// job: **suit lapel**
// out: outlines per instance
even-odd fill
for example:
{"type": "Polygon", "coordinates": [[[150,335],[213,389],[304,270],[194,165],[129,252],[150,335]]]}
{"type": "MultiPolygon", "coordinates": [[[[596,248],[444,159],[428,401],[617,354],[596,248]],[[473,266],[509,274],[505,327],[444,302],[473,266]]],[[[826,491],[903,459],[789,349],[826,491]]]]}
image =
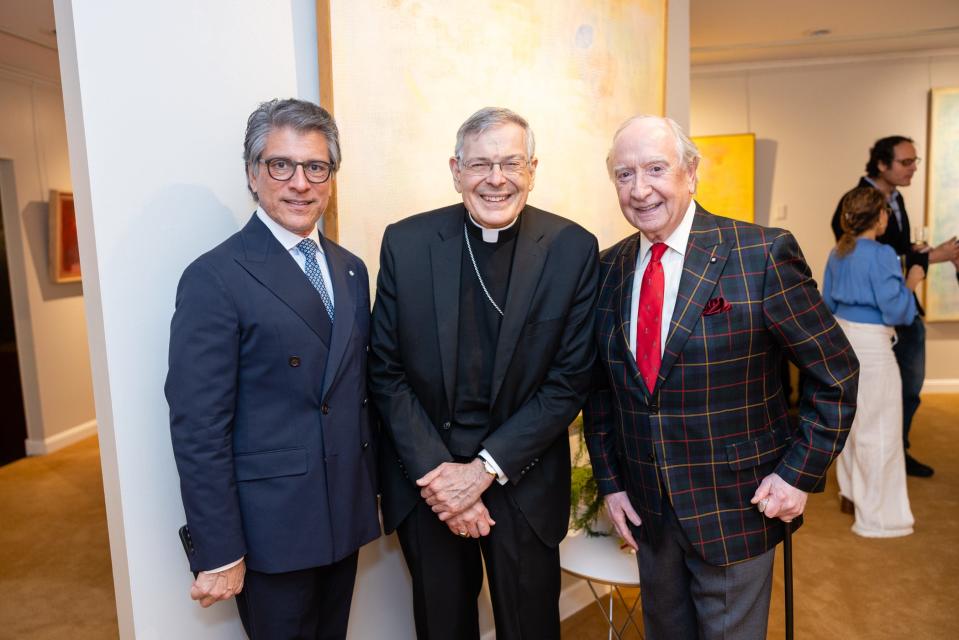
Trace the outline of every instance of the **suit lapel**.
{"type": "Polygon", "coordinates": [[[616,330],[616,338],[619,342],[619,352],[628,355],[624,358],[627,374],[636,384],[649,393],[644,381],[638,370],[635,358],[630,349],[631,336],[629,335],[630,325],[633,281],[636,276],[636,270],[640,240],[640,236],[638,232],[625,243],[617,259],[617,268],[619,272],[616,321],[618,326],[616,330]]]}
{"type": "Polygon", "coordinates": [[[716,287],[732,246],[732,242],[724,241],[713,217],[697,204],[695,215],[688,243],[675,307],[658,377],[657,385],[666,378],[684,347],[706,304],[716,287]]]}
{"type": "Polygon", "coordinates": [[[465,208],[456,207],[439,231],[437,238],[430,246],[430,259],[433,283],[434,306],[443,378],[447,401],[451,412],[455,389],[457,358],[457,346],[459,319],[459,301],[463,239],[463,223],[465,219],[465,208]]]}
{"type": "Polygon", "coordinates": [[[542,272],[548,252],[542,241],[545,235],[535,211],[528,206],[521,215],[518,223],[520,227],[517,237],[506,302],[494,357],[493,377],[491,388],[490,407],[494,406],[521,333],[527,321],[530,305],[542,272]]]}
{"type": "Polygon", "coordinates": [[[334,297],[334,318],[328,358],[324,376],[323,397],[328,393],[335,378],[351,336],[355,322],[356,314],[357,277],[355,271],[349,271],[338,250],[321,235],[320,239],[327,262],[333,286],[334,297]]]}
{"type": "Polygon", "coordinates": [[[245,251],[244,255],[235,257],[238,263],[249,273],[295,312],[317,335],[326,346],[330,330],[329,319],[321,298],[294,260],[258,218],[254,215],[241,232],[245,251]]]}

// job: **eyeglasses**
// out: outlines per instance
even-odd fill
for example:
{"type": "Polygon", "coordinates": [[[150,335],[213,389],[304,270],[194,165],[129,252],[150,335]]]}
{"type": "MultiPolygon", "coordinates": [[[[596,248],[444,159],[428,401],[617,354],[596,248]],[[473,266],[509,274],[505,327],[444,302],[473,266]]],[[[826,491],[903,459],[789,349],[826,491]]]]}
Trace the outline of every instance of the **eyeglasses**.
{"type": "Polygon", "coordinates": [[[274,179],[280,181],[288,181],[293,178],[297,168],[302,166],[305,177],[311,183],[317,184],[326,182],[332,174],[332,165],[326,162],[318,160],[309,160],[302,162],[296,162],[288,158],[274,157],[275,158],[260,159],[259,163],[266,165],[269,175],[274,179]]]}
{"type": "Polygon", "coordinates": [[[902,166],[908,168],[920,164],[922,158],[918,157],[914,157],[912,158],[894,159],[894,162],[899,162],[902,166]]]}
{"type": "Polygon", "coordinates": [[[508,175],[517,175],[522,173],[529,165],[529,161],[524,158],[516,158],[497,162],[492,162],[481,160],[472,160],[459,163],[467,175],[479,177],[486,177],[491,175],[495,166],[499,166],[502,173],[508,175]]]}

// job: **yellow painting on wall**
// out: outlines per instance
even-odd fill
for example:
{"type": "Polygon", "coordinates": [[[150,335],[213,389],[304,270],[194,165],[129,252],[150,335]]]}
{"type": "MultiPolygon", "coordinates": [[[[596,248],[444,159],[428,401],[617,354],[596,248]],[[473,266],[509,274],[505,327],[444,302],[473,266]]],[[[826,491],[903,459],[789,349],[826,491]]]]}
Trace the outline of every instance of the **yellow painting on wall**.
{"type": "Polygon", "coordinates": [[[493,0],[482,4],[420,0],[328,0],[332,104],[341,135],[344,163],[336,178],[341,242],[366,259],[372,273],[376,272],[379,243],[386,225],[408,216],[461,200],[454,189],[448,164],[459,125],[478,109],[489,106],[507,107],[527,118],[535,134],[538,165],[529,204],[576,221],[595,233],[604,247],[635,231],[623,218],[604,163],[614,133],[623,121],[638,113],[662,114],[664,105],[666,2],[662,0],[493,0]]]}
{"type": "Polygon", "coordinates": [[[755,189],[755,135],[751,133],[741,134],[702,136],[692,137],[693,142],[698,146],[701,156],[698,172],[698,184],[695,199],[707,210],[715,214],[748,222],[754,222],[755,214],[754,197],[755,189]]]}

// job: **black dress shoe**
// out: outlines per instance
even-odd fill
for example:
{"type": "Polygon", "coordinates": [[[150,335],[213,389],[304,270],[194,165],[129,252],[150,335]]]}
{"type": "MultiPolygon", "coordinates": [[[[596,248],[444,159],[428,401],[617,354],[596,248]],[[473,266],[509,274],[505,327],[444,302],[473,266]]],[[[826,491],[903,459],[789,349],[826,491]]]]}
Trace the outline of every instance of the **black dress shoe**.
{"type": "Polygon", "coordinates": [[[907,453],[906,452],[905,457],[906,474],[910,476],[927,478],[933,476],[934,472],[933,468],[918,461],[907,453]]]}
{"type": "Polygon", "coordinates": [[[840,496],[840,511],[845,514],[855,515],[854,503],[850,500],[844,496],[840,496]]]}

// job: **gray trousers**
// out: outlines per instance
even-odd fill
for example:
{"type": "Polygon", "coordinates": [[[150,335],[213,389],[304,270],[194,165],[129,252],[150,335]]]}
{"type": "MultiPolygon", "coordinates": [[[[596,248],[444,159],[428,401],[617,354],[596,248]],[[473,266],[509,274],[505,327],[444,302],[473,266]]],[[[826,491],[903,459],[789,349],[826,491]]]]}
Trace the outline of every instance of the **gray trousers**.
{"type": "Polygon", "coordinates": [[[764,640],[766,636],[775,549],[743,562],[723,567],[707,564],[693,549],[682,530],[668,500],[664,500],[662,534],[655,549],[644,539],[639,542],[638,560],[640,571],[642,607],[646,640],[764,640]]]}

